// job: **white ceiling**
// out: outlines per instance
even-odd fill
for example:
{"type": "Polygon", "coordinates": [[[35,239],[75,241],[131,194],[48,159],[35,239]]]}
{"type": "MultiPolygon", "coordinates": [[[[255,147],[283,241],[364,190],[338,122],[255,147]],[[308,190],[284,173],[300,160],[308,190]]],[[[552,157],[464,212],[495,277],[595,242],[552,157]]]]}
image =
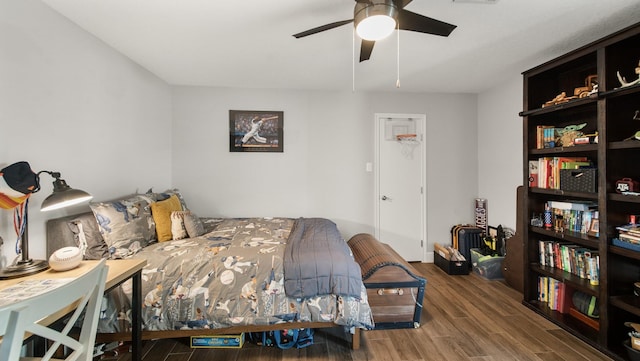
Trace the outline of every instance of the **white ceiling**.
{"type": "MultiPolygon", "coordinates": [[[[103,41],[170,84],[225,87],[352,90],[354,82],[356,91],[396,91],[398,41],[396,35],[375,44],[371,60],[354,64],[353,28],[351,24],[297,40],[291,35],[330,22],[352,18],[355,1],[349,0],[42,0],[48,5],[103,41]]],[[[399,46],[400,91],[419,92],[480,92],[498,84],[529,68],[640,21],[640,0],[420,0],[414,0],[405,9],[459,26],[447,38],[406,31],[400,31],[399,46]]],[[[359,40],[354,55],[359,55],[359,40]]]]}

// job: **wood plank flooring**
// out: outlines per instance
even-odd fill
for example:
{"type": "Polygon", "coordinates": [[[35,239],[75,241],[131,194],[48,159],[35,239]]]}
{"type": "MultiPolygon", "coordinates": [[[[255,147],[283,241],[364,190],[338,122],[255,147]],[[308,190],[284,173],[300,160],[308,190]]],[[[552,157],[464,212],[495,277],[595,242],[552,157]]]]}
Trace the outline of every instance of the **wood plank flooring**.
{"type": "MultiPolygon", "coordinates": [[[[214,360],[219,361],[264,360],[282,361],[286,360],[415,361],[421,360],[438,361],[586,361],[612,360],[522,305],[521,301],[522,295],[501,281],[487,281],[473,274],[466,276],[449,276],[433,264],[412,264],[427,278],[427,284],[420,328],[363,332],[361,349],[352,351],[341,328],[316,330],[314,345],[303,349],[280,350],[246,343],[242,349],[233,350],[221,349],[189,349],[188,339],[155,340],[144,343],[144,361],[193,361],[214,360]]],[[[114,359],[120,361],[130,361],[130,354],[125,353],[114,359]]]]}

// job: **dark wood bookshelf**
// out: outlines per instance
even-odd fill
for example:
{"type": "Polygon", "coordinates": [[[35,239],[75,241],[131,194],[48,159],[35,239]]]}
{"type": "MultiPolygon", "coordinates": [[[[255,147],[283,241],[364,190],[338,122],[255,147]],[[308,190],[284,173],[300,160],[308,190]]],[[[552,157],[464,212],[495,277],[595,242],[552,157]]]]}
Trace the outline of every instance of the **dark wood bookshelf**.
{"type": "Polygon", "coordinates": [[[630,81],[634,80],[634,72],[640,58],[640,23],[523,72],[523,109],[520,115],[523,120],[523,184],[529,184],[529,162],[546,157],[587,157],[597,170],[595,192],[578,192],[559,189],[527,188],[523,203],[524,210],[530,219],[543,214],[545,204],[550,201],[575,202],[592,201],[597,204],[599,233],[597,237],[592,234],[557,231],[529,225],[524,233],[524,267],[523,304],[616,360],[629,360],[623,345],[629,331],[624,322],[640,322],[640,297],[633,295],[633,283],[640,281],[640,252],[613,245],[611,240],[619,236],[616,227],[627,223],[630,215],[640,216],[640,195],[625,195],[616,193],[616,181],[626,177],[640,182],[640,168],[637,163],[640,158],[640,141],[632,137],[640,128],[640,121],[633,119],[634,112],[640,109],[640,85],[621,87],[617,75],[618,71],[630,81]],[[540,265],[539,241],[564,242],[589,249],[599,254],[599,284],[595,285],[577,275],[552,267],[540,265]],[[578,291],[597,297],[599,316],[597,322],[574,313],[577,317],[550,310],[547,304],[538,300],[538,277],[551,277],[578,291]],[[539,126],[551,126],[557,129],[572,129],[566,127],[585,123],[583,134],[597,133],[597,141],[588,144],[538,149],[537,135],[539,126]],[[561,104],[542,106],[563,92],[569,97],[574,95],[574,88],[583,87],[593,74],[597,76],[598,92],[583,98],[575,98],[561,104]]]}

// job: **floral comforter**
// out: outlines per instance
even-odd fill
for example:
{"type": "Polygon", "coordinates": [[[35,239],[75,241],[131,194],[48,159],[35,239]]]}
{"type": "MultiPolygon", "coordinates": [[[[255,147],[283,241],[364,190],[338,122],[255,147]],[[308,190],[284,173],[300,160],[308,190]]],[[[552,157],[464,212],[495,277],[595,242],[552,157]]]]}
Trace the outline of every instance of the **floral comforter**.
{"type": "MultiPolygon", "coordinates": [[[[309,298],[290,298],[284,293],[283,256],[290,232],[296,220],[287,218],[248,218],[244,219],[224,219],[211,231],[199,237],[170,241],[149,245],[131,257],[147,259],[147,264],[142,272],[143,320],[144,330],[206,329],[242,325],[263,325],[294,321],[334,322],[338,325],[368,329],[373,328],[373,322],[364,284],[358,297],[333,295],[322,295],[309,298]]],[[[126,331],[130,326],[130,305],[131,283],[125,283],[122,288],[113,292],[103,303],[103,318],[99,332],[126,331]]]]}

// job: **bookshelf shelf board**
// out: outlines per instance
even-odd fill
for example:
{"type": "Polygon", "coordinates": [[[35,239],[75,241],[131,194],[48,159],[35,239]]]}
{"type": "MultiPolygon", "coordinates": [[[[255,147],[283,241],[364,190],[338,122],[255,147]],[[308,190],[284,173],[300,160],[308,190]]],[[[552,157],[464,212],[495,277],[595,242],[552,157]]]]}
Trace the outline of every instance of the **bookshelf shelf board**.
{"type": "Polygon", "coordinates": [[[633,139],[635,140],[622,141],[610,142],[609,145],[609,149],[615,150],[616,149],[635,149],[640,148],[640,141],[633,139]]]}
{"type": "Polygon", "coordinates": [[[640,260],[640,252],[638,252],[628,249],[621,247],[610,245],[608,250],[612,253],[629,258],[637,260],[640,260]]]}
{"type": "Polygon", "coordinates": [[[599,93],[600,98],[601,97],[612,98],[619,96],[623,96],[633,94],[640,92],[640,84],[636,85],[627,87],[614,89],[607,91],[599,93]]]}
{"type": "Polygon", "coordinates": [[[610,193],[609,195],[609,199],[615,201],[623,202],[636,203],[640,203],[640,196],[628,195],[621,194],[615,193],[610,193]]]}
{"type": "Polygon", "coordinates": [[[567,102],[555,105],[543,107],[521,112],[518,114],[521,116],[533,116],[538,115],[560,111],[573,108],[578,107],[596,102],[598,98],[595,94],[589,97],[571,100],[567,102]]]}
{"type": "Polygon", "coordinates": [[[561,240],[577,244],[586,247],[596,249],[599,247],[599,242],[597,238],[584,234],[573,232],[556,232],[552,230],[547,230],[543,228],[531,226],[530,227],[531,232],[552,237],[561,240]]]}
{"type": "Polygon", "coordinates": [[[543,148],[541,149],[531,149],[529,153],[532,155],[549,155],[560,154],[577,153],[592,152],[596,152],[598,148],[598,144],[584,144],[582,145],[578,145],[566,147],[543,148]]]}
{"type": "Polygon", "coordinates": [[[610,297],[610,301],[611,305],[626,311],[640,317],[640,297],[633,295],[624,295],[622,296],[614,296],[610,297]]]}
{"type": "Polygon", "coordinates": [[[524,305],[543,316],[555,324],[577,336],[577,337],[595,347],[598,348],[598,331],[581,322],[568,314],[564,314],[554,310],[550,310],[545,303],[535,300],[531,301],[527,301],[523,302],[524,305]]]}
{"type": "Polygon", "coordinates": [[[538,264],[532,264],[532,270],[537,273],[560,280],[572,288],[579,291],[595,296],[599,296],[599,286],[595,286],[590,284],[588,279],[583,279],[576,275],[562,270],[557,268],[546,266],[542,266],[538,264]]]}
{"type": "Polygon", "coordinates": [[[578,199],[582,199],[597,200],[599,195],[596,193],[583,192],[565,191],[558,189],[550,189],[533,187],[528,189],[532,193],[544,194],[548,195],[569,197],[578,199]]]}

